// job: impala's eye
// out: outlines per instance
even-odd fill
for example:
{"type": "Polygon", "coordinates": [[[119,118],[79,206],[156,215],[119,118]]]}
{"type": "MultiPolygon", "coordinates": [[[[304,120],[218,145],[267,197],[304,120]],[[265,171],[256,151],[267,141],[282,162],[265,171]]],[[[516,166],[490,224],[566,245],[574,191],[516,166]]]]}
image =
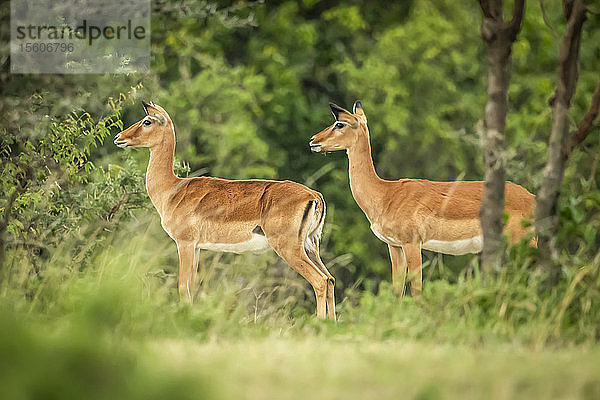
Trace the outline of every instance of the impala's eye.
{"type": "Polygon", "coordinates": [[[341,129],[343,128],[345,124],[344,124],[340,122],[339,122],[335,124],[335,128],[337,129],[341,129]]]}
{"type": "Polygon", "coordinates": [[[144,120],[143,124],[147,126],[151,125],[152,122],[149,120],[144,120]]]}

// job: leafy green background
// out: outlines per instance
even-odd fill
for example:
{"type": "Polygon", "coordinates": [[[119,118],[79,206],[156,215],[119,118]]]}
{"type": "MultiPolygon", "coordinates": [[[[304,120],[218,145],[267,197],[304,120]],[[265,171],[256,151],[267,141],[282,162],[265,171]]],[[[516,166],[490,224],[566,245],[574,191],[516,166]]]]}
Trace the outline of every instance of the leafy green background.
{"type": "MultiPolygon", "coordinates": [[[[479,32],[481,17],[477,3],[444,0],[386,1],[316,1],[221,2],[165,0],[152,2],[152,73],[144,75],[9,75],[9,4],[1,3],[0,106],[1,202],[4,252],[0,264],[0,375],[0,385],[10,387],[17,399],[60,393],[74,372],[88,383],[85,365],[115,388],[97,395],[102,399],[124,392],[128,398],[163,395],[179,384],[182,396],[271,397],[285,394],[285,385],[264,391],[253,383],[291,381],[294,388],[305,387],[292,371],[282,373],[274,360],[258,361],[271,349],[309,378],[314,361],[305,354],[315,348],[330,357],[319,369],[328,385],[315,391],[324,397],[404,394],[413,398],[489,397],[503,388],[509,397],[598,397],[597,359],[600,318],[599,240],[600,192],[598,188],[599,134],[597,126],[569,162],[560,197],[562,281],[557,288],[545,289],[531,249],[519,247],[508,250],[505,270],[486,278],[478,276],[476,256],[453,257],[424,252],[425,292],[421,301],[395,299],[389,287],[390,269],[386,245],[374,237],[349,191],[346,154],[310,154],[308,139],[332,121],[328,101],[350,108],[353,101],[360,98],[367,114],[377,172],[386,179],[409,177],[437,180],[481,179],[483,172],[481,147],[482,119],[487,96],[487,57],[479,32]],[[176,171],[182,176],[292,179],[323,192],[328,208],[321,256],[337,280],[336,291],[341,323],[334,325],[313,320],[314,298],[307,284],[273,254],[239,256],[205,253],[200,261],[203,283],[193,307],[178,305],[176,291],[177,255],[145,193],[143,180],[148,152],[116,149],[110,137],[142,117],[141,99],[162,105],[174,119],[178,141],[176,171]],[[218,366],[236,377],[249,392],[223,389],[210,364],[184,354],[215,357],[218,366]],[[393,387],[364,384],[343,392],[344,382],[390,378],[387,366],[415,384],[393,387]],[[45,363],[60,358],[55,386],[48,386],[44,368],[27,376],[25,366],[45,363]],[[441,370],[454,369],[473,375],[476,385],[453,375],[444,379],[441,370]],[[203,371],[201,379],[180,366],[188,362],[203,371]],[[129,386],[116,383],[125,370],[133,382],[129,386]],[[433,347],[415,372],[405,371],[433,347]],[[152,366],[158,359],[168,359],[168,369],[152,366]],[[480,364],[498,361],[496,369],[479,369],[480,364]],[[530,373],[543,364],[551,366],[546,373],[530,373]],[[418,373],[432,364],[440,365],[424,375],[418,373]],[[241,349],[247,366],[238,367],[241,349]],[[359,368],[365,363],[373,368],[368,373],[359,368]],[[501,384],[496,375],[512,377],[501,384]],[[389,355],[388,346],[403,356],[389,355]]],[[[529,1],[521,32],[514,46],[507,126],[507,170],[509,178],[535,193],[541,184],[551,120],[548,100],[554,91],[559,42],[565,27],[561,6],[554,3],[529,1]]],[[[571,127],[584,115],[600,76],[600,18],[590,13],[583,32],[579,84],[571,112],[571,127]]],[[[68,397],[76,398],[86,391],[74,386],[68,397]]]]}

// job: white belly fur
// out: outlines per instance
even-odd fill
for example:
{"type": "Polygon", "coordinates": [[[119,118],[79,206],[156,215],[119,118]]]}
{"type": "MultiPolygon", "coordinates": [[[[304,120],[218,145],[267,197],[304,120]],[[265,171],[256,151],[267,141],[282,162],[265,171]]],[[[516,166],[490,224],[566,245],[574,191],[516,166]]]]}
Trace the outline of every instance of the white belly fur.
{"type": "Polygon", "coordinates": [[[253,234],[251,239],[245,242],[233,243],[198,243],[196,246],[197,249],[201,249],[222,252],[230,252],[237,253],[252,252],[259,253],[268,250],[270,247],[265,236],[257,234],[253,234]]]}
{"type": "Polygon", "coordinates": [[[377,238],[386,243],[393,246],[397,246],[402,245],[396,241],[391,237],[387,236],[385,236],[380,233],[371,225],[370,228],[377,238]]]}
{"type": "Polygon", "coordinates": [[[430,240],[422,244],[422,248],[428,250],[453,255],[461,255],[471,253],[478,253],[482,251],[483,241],[481,236],[477,236],[472,238],[453,241],[448,241],[430,240]]]}

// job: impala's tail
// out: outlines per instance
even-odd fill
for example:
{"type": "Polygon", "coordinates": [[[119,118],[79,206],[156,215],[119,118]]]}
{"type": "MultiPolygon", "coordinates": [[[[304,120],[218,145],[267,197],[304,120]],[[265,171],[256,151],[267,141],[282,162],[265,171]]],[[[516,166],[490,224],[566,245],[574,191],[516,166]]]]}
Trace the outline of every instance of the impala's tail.
{"type": "Polygon", "coordinates": [[[322,195],[318,194],[318,199],[308,201],[302,218],[298,234],[300,239],[304,234],[304,245],[308,253],[312,253],[317,252],[317,247],[320,240],[324,223],[326,211],[326,206],[322,195]]]}

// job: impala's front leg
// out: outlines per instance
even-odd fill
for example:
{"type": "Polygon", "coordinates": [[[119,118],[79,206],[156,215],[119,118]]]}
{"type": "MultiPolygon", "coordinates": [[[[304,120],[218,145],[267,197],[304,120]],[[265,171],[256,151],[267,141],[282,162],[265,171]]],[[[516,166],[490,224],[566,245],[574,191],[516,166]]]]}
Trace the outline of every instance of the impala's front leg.
{"type": "Polygon", "coordinates": [[[178,282],[178,288],[181,301],[187,303],[191,304],[193,300],[192,292],[194,287],[194,279],[196,266],[195,263],[195,247],[193,242],[185,241],[177,241],[180,264],[178,282]]]}
{"type": "Polygon", "coordinates": [[[407,264],[404,252],[402,247],[398,247],[390,245],[388,245],[390,255],[392,271],[392,282],[394,290],[400,297],[403,297],[405,292],[405,284],[406,278],[407,264]]]}
{"type": "Polygon", "coordinates": [[[403,245],[403,249],[405,254],[411,285],[411,293],[412,297],[419,297],[421,293],[422,289],[422,262],[421,247],[420,243],[416,243],[410,244],[403,245]]]}

